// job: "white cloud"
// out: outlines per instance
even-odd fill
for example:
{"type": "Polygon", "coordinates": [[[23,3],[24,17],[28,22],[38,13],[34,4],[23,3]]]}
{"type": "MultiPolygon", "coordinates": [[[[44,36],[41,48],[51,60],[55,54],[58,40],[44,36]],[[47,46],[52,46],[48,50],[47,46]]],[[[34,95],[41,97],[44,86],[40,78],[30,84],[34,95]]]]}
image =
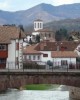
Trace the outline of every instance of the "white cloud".
{"type": "Polygon", "coordinates": [[[74,2],[74,0],[54,0],[53,3],[55,5],[59,5],[66,4],[70,4],[74,2]]]}
{"type": "Polygon", "coordinates": [[[4,0],[1,2],[0,0],[0,9],[7,10],[12,6],[10,6],[11,0],[4,0]]]}

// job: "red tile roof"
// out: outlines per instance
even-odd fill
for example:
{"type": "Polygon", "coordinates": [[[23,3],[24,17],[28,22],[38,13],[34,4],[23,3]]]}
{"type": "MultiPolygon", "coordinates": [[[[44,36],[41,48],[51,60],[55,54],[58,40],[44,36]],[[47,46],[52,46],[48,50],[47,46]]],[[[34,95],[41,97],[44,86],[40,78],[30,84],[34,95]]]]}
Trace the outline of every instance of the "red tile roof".
{"type": "Polygon", "coordinates": [[[36,50],[41,51],[57,51],[57,49],[58,47],[61,52],[61,50],[64,51],[74,51],[76,48],[80,43],[78,42],[65,41],[61,42],[53,42],[47,41],[43,41],[39,43],[35,48],[36,50]]]}
{"type": "Polygon", "coordinates": [[[12,39],[16,39],[19,38],[17,39],[21,38],[25,38],[26,37],[23,31],[21,30],[19,30],[21,29],[15,26],[0,26],[0,43],[10,43],[11,38],[12,39]]]}
{"type": "Polygon", "coordinates": [[[40,54],[42,53],[36,50],[35,51],[35,46],[37,45],[32,45],[30,46],[26,46],[28,47],[24,48],[23,52],[25,53],[23,54],[40,54]]]}
{"type": "Polygon", "coordinates": [[[76,53],[72,51],[52,51],[51,53],[51,57],[54,58],[74,58],[78,57],[77,53],[76,53]]]}

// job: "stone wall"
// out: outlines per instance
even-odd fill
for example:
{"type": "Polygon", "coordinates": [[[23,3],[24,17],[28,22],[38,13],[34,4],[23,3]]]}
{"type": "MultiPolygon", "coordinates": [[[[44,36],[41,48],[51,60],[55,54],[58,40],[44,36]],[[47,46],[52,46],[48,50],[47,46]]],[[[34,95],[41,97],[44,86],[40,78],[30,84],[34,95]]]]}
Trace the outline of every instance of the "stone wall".
{"type": "Polygon", "coordinates": [[[9,81],[8,80],[7,76],[6,75],[2,76],[4,75],[0,75],[0,92],[2,92],[6,90],[7,90],[8,86],[9,85],[7,85],[9,81]]]}
{"type": "Polygon", "coordinates": [[[70,89],[69,94],[70,98],[80,100],[80,88],[74,87],[70,87],[70,89]]]}
{"type": "MultiPolygon", "coordinates": [[[[3,91],[7,89],[8,88],[19,88],[25,86],[23,85],[32,84],[58,84],[71,86],[80,87],[80,73],[73,73],[69,72],[71,73],[67,72],[8,72],[4,73],[0,73],[0,91],[3,91]]],[[[73,90],[75,90],[74,88],[73,90]]]]}

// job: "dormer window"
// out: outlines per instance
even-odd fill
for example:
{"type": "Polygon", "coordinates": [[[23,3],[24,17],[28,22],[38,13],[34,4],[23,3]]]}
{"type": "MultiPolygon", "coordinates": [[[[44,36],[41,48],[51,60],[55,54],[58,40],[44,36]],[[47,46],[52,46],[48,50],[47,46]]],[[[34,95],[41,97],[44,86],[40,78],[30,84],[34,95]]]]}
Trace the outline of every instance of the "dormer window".
{"type": "Polygon", "coordinates": [[[67,50],[67,47],[62,46],[61,49],[62,50],[67,50]]]}

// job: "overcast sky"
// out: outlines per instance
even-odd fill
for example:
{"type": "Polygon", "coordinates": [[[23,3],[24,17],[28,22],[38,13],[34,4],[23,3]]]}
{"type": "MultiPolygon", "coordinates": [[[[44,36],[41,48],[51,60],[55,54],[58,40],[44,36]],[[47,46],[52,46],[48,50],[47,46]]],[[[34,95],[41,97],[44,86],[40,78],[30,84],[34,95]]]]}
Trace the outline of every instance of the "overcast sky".
{"type": "Polygon", "coordinates": [[[51,4],[55,6],[65,4],[79,3],[80,3],[80,0],[0,0],[0,10],[12,11],[25,10],[30,8],[41,3],[46,3],[51,4]]]}

